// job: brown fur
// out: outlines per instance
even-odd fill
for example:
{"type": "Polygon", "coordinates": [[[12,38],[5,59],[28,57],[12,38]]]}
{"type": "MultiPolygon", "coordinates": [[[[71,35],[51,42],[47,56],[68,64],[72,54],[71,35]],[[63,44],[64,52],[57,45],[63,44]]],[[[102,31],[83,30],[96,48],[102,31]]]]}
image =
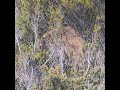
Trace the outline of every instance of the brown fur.
{"type": "MultiPolygon", "coordinates": [[[[65,27],[63,30],[59,31],[55,30],[49,31],[45,34],[45,36],[43,40],[49,41],[52,45],[53,43],[53,47],[56,43],[57,35],[55,34],[60,33],[61,37],[59,37],[61,42],[62,42],[63,46],[62,48],[64,49],[66,54],[68,55],[69,59],[69,61],[70,59],[72,63],[73,62],[76,67],[76,64],[84,63],[85,60],[84,51],[85,48],[84,41],[78,32],[71,27],[65,27]]],[[[45,47],[45,44],[41,44],[44,45],[45,47]]]]}

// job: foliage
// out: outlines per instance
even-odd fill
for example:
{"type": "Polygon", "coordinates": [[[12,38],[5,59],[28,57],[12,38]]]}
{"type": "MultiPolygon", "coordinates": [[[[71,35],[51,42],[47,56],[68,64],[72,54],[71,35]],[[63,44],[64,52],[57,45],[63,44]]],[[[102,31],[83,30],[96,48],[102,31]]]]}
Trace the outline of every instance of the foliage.
{"type": "Polygon", "coordinates": [[[16,19],[16,26],[19,28],[23,30],[26,30],[26,28],[30,28],[31,26],[30,16],[31,6],[30,0],[19,0],[20,6],[21,6],[20,9],[20,13],[18,17],[16,19]]]}
{"type": "Polygon", "coordinates": [[[105,84],[104,77],[105,79],[104,56],[105,49],[104,30],[105,26],[104,25],[105,20],[104,11],[104,5],[102,1],[96,0],[17,0],[19,5],[17,10],[19,10],[17,14],[15,25],[16,25],[16,31],[18,31],[21,33],[14,33],[16,34],[15,47],[15,79],[19,79],[15,82],[16,86],[16,90],[25,90],[23,89],[30,90],[98,90],[104,90],[105,88],[105,84]],[[61,30],[66,26],[70,26],[79,31],[85,42],[85,48],[86,48],[84,52],[85,56],[85,62],[82,66],[82,68],[80,68],[76,65],[74,69],[72,64],[74,64],[69,60],[73,59],[66,55],[64,50],[62,51],[64,44],[60,42],[62,37],[61,30]],[[42,39],[46,40],[45,41],[45,48],[39,48],[41,47],[39,42],[42,39]],[[54,39],[52,43],[49,42],[50,37],[48,37],[50,32],[52,32],[51,37],[54,39]],[[80,32],[85,32],[83,33],[80,32]],[[62,71],[63,68],[63,73],[62,71]]]}
{"type": "Polygon", "coordinates": [[[48,22],[49,24],[49,29],[52,30],[56,28],[59,30],[61,29],[61,24],[63,17],[63,16],[61,12],[61,8],[63,7],[59,6],[56,8],[52,8],[50,5],[49,9],[50,15],[50,21],[48,22]]]}
{"type": "Polygon", "coordinates": [[[41,50],[41,51],[36,53],[34,56],[35,60],[38,60],[40,65],[44,64],[46,60],[47,60],[49,55],[49,51],[44,49],[45,50],[41,50]]]}
{"type": "Polygon", "coordinates": [[[101,28],[101,26],[96,24],[95,25],[93,29],[94,34],[95,33],[99,31],[101,28]]]}
{"type": "Polygon", "coordinates": [[[73,8],[77,3],[81,3],[81,4],[85,5],[85,7],[91,8],[93,5],[92,0],[61,0],[62,3],[66,5],[70,8],[73,8]]]}
{"type": "MultiPolygon", "coordinates": [[[[88,77],[81,76],[80,78],[79,74],[77,77],[71,78],[73,77],[68,78],[66,75],[66,74],[61,75],[59,69],[60,69],[59,66],[54,67],[56,68],[50,68],[48,72],[48,75],[43,78],[43,89],[41,90],[60,90],[58,89],[63,90],[84,90],[88,89],[88,86],[87,82],[89,81],[89,84],[92,86],[89,86],[89,88],[93,88],[92,87],[94,88],[99,86],[97,86],[98,84],[96,83],[99,83],[99,77],[101,77],[100,74],[102,75],[104,75],[104,69],[101,68],[101,70],[100,67],[92,68],[90,70],[90,75],[89,73],[88,77]],[[96,71],[95,74],[94,78],[93,75],[92,77],[94,71],[96,71]],[[100,73],[100,69],[101,71],[102,69],[102,73],[100,73]],[[93,77],[94,79],[91,78],[93,77]]],[[[105,76],[101,76],[103,77],[105,76]]],[[[93,89],[89,89],[91,90],[93,89]]]]}
{"type": "Polygon", "coordinates": [[[92,0],[76,0],[76,1],[81,3],[87,7],[90,8],[94,5],[93,4],[92,0]]]}
{"type": "Polygon", "coordinates": [[[30,54],[32,51],[32,46],[27,45],[25,44],[21,44],[21,48],[23,52],[26,52],[30,54]]]}

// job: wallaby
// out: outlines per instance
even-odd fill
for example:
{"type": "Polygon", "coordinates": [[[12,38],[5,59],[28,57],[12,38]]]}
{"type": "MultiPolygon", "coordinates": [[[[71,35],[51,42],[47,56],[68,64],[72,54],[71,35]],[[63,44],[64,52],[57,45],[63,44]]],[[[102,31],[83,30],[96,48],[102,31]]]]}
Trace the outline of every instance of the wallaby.
{"type": "MultiPolygon", "coordinates": [[[[80,35],[75,29],[69,26],[65,27],[64,26],[63,30],[60,30],[60,31],[56,29],[57,30],[53,30],[49,31],[46,33],[41,41],[41,47],[44,47],[48,45],[46,45],[49,41],[49,45],[50,43],[52,48],[53,46],[53,49],[58,41],[61,42],[59,46],[61,46],[62,50],[63,48],[64,50],[68,56],[69,57],[69,61],[71,62],[73,63],[71,63],[74,68],[77,66],[77,63],[80,67],[83,63],[84,65],[85,60],[85,56],[84,52],[85,48],[85,43],[81,36],[80,35]],[[62,36],[60,38],[59,36],[59,40],[56,39],[58,39],[57,37],[57,33],[58,33],[62,36]]],[[[56,50],[57,52],[57,47],[56,50]]]]}

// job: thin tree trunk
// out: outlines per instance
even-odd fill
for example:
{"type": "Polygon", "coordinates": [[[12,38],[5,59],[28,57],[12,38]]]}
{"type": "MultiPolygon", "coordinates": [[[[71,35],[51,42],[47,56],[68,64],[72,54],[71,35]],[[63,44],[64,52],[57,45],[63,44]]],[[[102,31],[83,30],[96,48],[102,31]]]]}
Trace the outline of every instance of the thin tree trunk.
{"type": "Polygon", "coordinates": [[[34,26],[33,30],[34,29],[35,38],[34,49],[34,53],[37,45],[38,33],[37,34],[38,29],[39,17],[40,17],[39,13],[40,12],[36,10],[35,13],[34,19],[33,22],[34,20],[34,25],[32,26],[34,26]]]}
{"type": "Polygon", "coordinates": [[[20,44],[18,39],[16,34],[15,37],[18,47],[20,54],[21,54],[20,44]]]}
{"type": "Polygon", "coordinates": [[[60,54],[60,60],[61,72],[63,75],[63,65],[64,55],[64,51],[61,47],[60,54]]]}

